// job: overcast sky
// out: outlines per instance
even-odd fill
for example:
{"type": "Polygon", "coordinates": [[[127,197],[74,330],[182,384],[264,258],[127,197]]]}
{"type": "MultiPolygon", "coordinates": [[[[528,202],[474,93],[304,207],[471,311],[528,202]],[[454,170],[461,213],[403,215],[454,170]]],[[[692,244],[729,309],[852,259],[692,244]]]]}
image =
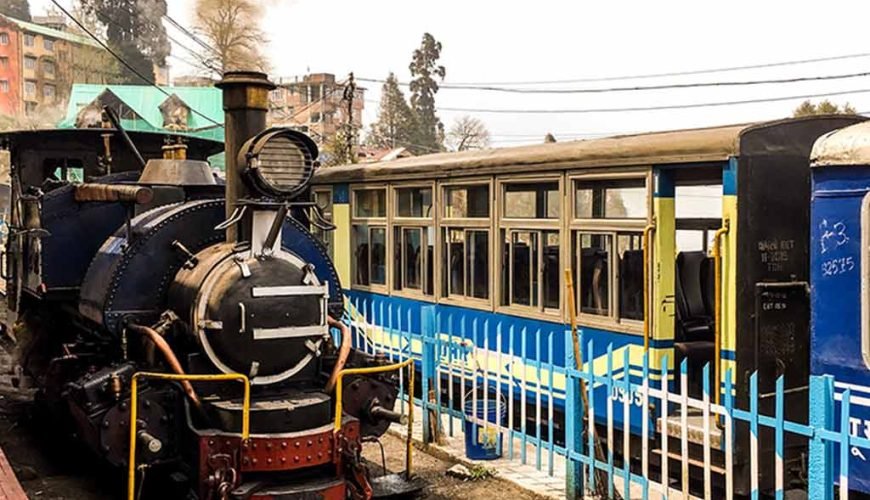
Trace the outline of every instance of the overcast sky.
{"type": "MultiPolygon", "coordinates": [[[[539,0],[533,1],[436,0],[424,2],[405,0],[271,0],[263,27],[270,40],[268,51],[275,78],[327,71],[343,78],[351,71],[362,78],[383,78],[391,71],[407,82],[409,61],[424,32],[431,32],[443,45],[441,63],[448,69],[444,84],[569,80],[688,71],[870,53],[865,21],[870,17],[870,1],[852,1],[620,1],[539,0]]],[[[439,108],[579,110],[717,102],[862,90],[866,92],[830,97],[834,103],[850,102],[859,112],[870,111],[870,76],[835,80],[736,87],[703,88],[594,94],[518,94],[444,89],[436,95],[439,108]]],[[[778,118],[789,115],[802,99],[779,102],[676,110],[605,113],[538,114],[492,113],[440,110],[439,115],[447,126],[464,113],[483,119],[492,134],[494,144],[503,146],[540,141],[547,131],[562,139],[602,134],[693,127],[778,118]]],[[[613,81],[520,85],[514,87],[563,89],[638,86],[680,83],[776,79],[870,72],[870,55],[833,61],[696,75],[613,81]]],[[[183,24],[190,24],[193,0],[169,0],[169,14],[183,24]]],[[[366,126],[376,118],[380,84],[367,83],[366,126]]],[[[169,60],[173,77],[190,72],[184,63],[174,57],[169,60]]],[[[193,49],[196,44],[167,24],[167,32],[193,49]]],[[[50,3],[46,0],[30,0],[35,14],[50,3]]],[[[179,57],[190,58],[179,46],[172,49],[179,57]]]]}

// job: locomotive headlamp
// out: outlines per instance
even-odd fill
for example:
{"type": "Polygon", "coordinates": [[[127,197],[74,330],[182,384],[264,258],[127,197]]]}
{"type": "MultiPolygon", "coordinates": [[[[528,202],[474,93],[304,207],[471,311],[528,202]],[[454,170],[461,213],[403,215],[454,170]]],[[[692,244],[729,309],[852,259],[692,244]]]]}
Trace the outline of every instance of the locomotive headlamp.
{"type": "Polygon", "coordinates": [[[272,128],[261,133],[246,142],[239,151],[239,165],[245,165],[244,175],[250,187],[262,196],[286,199],[293,198],[302,192],[308,185],[315,169],[318,151],[316,144],[305,134],[286,128],[272,128]]]}

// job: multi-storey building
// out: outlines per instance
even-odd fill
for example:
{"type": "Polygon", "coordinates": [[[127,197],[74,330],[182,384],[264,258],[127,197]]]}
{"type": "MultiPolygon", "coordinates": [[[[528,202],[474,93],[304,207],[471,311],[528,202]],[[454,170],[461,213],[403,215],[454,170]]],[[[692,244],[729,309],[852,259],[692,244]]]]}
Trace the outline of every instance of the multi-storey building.
{"type": "MultiPolygon", "coordinates": [[[[314,73],[302,77],[301,81],[297,78],[291,79],[280,79],[277,83],[278,87],[270,94],[271,106],[269,118],[274,125],[293,127],[308,133],[321,145],[327,143],[347,122],[348,113],[347,102],[344,98],[345,82],[336,81],[335,75],[326,73],[314,73]]],[[[365,89],[357,85],[352,102],[352,122],[357,128],[361,128],[365,89]]]]}
{"type": "Polygon", "coordinates": [[[47,19],[45,25],[27,22],[0,15],[0,116],[17,116],[23,113],[30,114],[40,109],[60,107],[66,102],[73,83],[109,83],[117,79],[117,67],[112,60],[112,56],[90,38],[57,28],[64,26],[61,20],[47,19]]]}

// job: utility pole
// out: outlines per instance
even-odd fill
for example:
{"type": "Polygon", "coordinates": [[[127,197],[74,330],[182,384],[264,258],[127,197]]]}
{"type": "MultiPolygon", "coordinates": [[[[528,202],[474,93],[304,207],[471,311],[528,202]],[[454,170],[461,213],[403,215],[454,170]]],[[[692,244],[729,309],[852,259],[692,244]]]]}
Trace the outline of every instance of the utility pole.
{"type": "Polygon", "coordinates": [[[354,140],[353,106],[356,88],[353,71],[351,72],[344,89],[343,98],[347,103],[346,130],[346,148],[345,153],[347,156],[346,163],[356,163],[353,146],[354,140]]]}

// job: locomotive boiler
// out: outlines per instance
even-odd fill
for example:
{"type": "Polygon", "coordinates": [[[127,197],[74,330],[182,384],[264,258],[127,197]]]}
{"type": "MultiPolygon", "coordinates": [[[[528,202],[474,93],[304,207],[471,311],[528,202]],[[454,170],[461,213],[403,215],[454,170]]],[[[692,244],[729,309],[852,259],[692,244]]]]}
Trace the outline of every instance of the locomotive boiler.
{"type": "Polygon", "coordinates": [[[25,147],[13,137],[6,141],[12,157],[12,210],[5,262],[10,331],[16,336],[20,374],[36,386],[40,402],[69,425],[69,431],[110,464],[136,472],[129,478],[148,493],[180,498],[262,499],[371,497],[372,491],[361,458],[362,440],[381,435],[390,423],[402,419],[393,409],[398,395],[395,371],[350,376],[343,406],[335,398],[335,386],[343,368],[384,366],[385,362],[352,349],[349,331],[342,321],[344,307],[341,283],[325,248],[311,232],[312,225],[327,229],[329,224],[309,200],[309,184],[319,156],[315,143],[303,133],[283,128],[266,129],[267,93],[274,87],[262,73],[229,72],[221,83],[225,111],[226,181],[222,184],[201,159],[214,145],[191,143],[156,148],[154,138],[131,137],[122,130],[100,130],[100,138],[119,142],[108,169],[93,169],[97,162],[105,166],[108,149],[97,157],[80,140],[74,147],[62,148],[46,134],[38,147],[25,147]],[[45,177],[58,166],[84,168],[85,183],[45,177]],[[250,397],[244,395],[235,377],[249,381],[250,397]],[[151,157],[142,167],[135,159],[151,157]]]}

